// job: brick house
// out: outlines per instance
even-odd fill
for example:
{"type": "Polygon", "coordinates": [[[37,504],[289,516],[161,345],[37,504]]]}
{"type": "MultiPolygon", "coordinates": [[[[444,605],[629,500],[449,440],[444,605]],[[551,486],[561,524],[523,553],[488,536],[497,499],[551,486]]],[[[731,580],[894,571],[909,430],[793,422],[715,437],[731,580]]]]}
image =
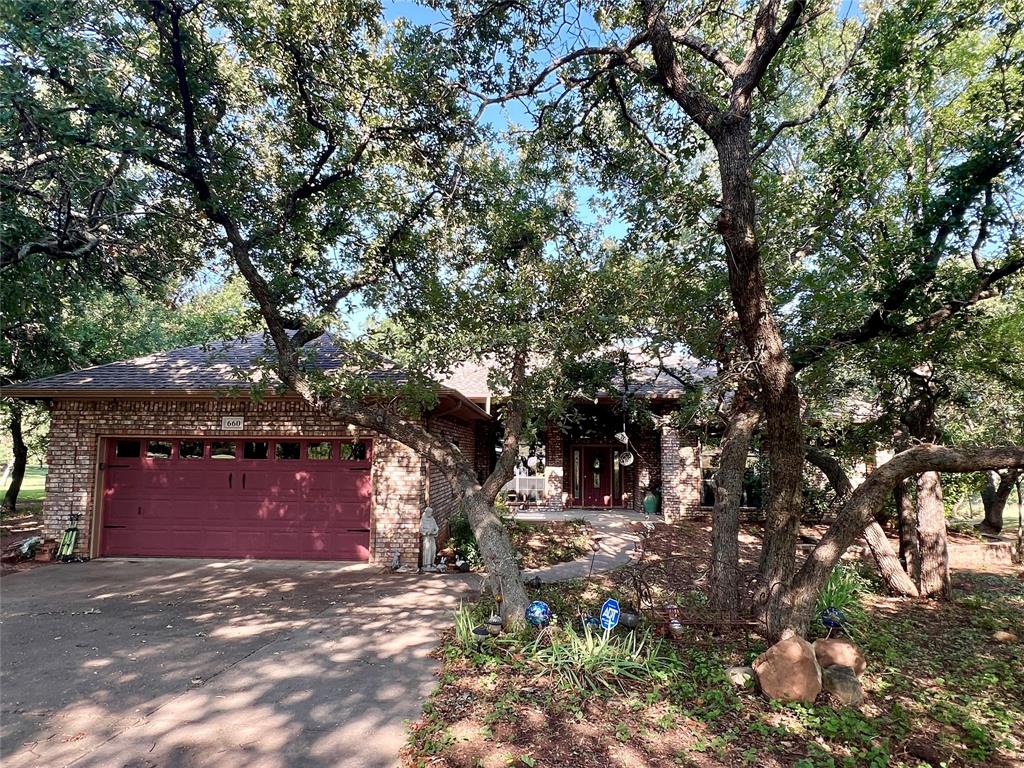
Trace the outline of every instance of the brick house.
{"type": "MultiPolygon", "coordinates": [[[[411,449],[386,436],[331,420],[296,398],[240,379],[264,368],[253,363],[265,355],[263,336],[255,333],[246,339],[179,349],[5,387],[4,396],[44,401],[52,412],[43,534],[57,539],[72,514],[79,516],[79,552],[88,556],[168,556],[281,558],[391,562],[396,553],[406,565],[418,562],[418,519],[424,506],[432,506],[444,532],[457,504],[447,481],[411,449]]],[[[626,426],[635,460],[627,467],[619,460],[627,446],[614,436],[623,426],[610,397],[579,405],[570,424],[550,424],[534,445],[523,448],[522,470],[504,492],[512,505],[536,505],[554,509],[611,507],[640,509],[646,489],[661,488],[661,513],[667,521],[704,513],[699,439],[679,433],[667,416],[678,393],[655,380],[633,394],[649,399],[654,423],[626,426]]],[[[484,476],[496,461],[497,429],[485,367],[465,364],[441,383],[437,406],[422,418],[428,429],[456,443],[484,476]]],[[[312,364],[327,372],[343,364],[342,354],[325,336],[313,344],[312,364]]],[[[394,377],[401,373],[384,369],[375,376],[394,377]]]]}

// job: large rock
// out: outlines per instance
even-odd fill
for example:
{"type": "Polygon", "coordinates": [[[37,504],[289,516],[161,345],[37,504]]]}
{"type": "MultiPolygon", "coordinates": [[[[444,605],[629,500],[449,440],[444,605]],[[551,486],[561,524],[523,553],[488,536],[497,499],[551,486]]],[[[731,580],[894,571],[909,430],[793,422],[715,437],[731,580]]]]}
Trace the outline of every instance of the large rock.
{"type": "Polygon", "coordinates": [[[762,692],[771,699],[787,702],[798,701],[811,704],[822,689],[821,671],[815,657],[813,647],[804,639],[794,635],[778,642],[758,657],[753,664],[762,692]]]}
{"type": "Polygon", "coordinates": [[[813,645],[814,654],[820,667],[824,669],[833,666],[842,666],[851,668],[858,678],[863,675],[866,667],[866,660],[856,645],[844,639],[838,638],[816,640],[813,645]]]}
{"type": "Polygon", "coordinates": [[[823,687],[842,704],[847,706],[860,704],[863,700],[863,689],[853,669],[848,666],[837,665],[822,668],[822,679],[823,687]]]}

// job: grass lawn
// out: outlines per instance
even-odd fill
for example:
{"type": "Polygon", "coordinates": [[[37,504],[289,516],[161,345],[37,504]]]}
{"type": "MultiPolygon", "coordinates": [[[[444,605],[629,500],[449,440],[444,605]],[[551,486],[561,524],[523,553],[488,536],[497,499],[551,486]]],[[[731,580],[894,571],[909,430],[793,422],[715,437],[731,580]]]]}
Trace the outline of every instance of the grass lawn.
{"type": "MultiPolygon", "coordinates": [[[[995,565],[988,569],[955,572],[956,600],[951,603],[909,601],[881,596],[865,578],[851,616],[856,621],[853,633],[869,663],[863,681],[867,701],[859,707],[841,708],[823,694],[813,706],[773,704],[753,690],[737,689],[724,678],[726,667],[749,663],[766,645],[747,627],[714,628],[688,624],[683,639],[663,636],[664,619],[650,614],[639,630],[642,646],[618,629],[608,646],[566,629],[610,594],[629,600],[633,585],[628,568],[583,582],[544,587],[532,596],[547,601],[556,613],[556,629],[488,642],[481,653],[464,631],[491,609],[489,604],[466,607],[461,633],[450,632],[438,653],[442,663],[439,687],[412,728],[403,765],[458,768],[513,766],[544,767],[764,766],[825,767],[1021,766],[1024,755],[1024,645],[993,643],[992,632],[1001,629],[1019,633],[1024,625],[1024,581],[1019,568],[995,565]]],[[[707,525],[660,526],[650,540],[646,579],[655,605],[674,604],[681,619],[708,617],[701,573],[708,546],[707,525]]],[[[752,568],[757,542],[748,534],[742,547],[746,566],[752,568]]]]}
{"type": "MultiPolygon", "coordinates": [[[[45,497],[45,484],[47,472],[47,467],[28,466],[18,497],[18,515],[29,514],[38,514],[42,508],[42,503],[45,497]]],[[[3,485],[2,491],[5,492],[9,486],[9,481],[3,485]]]]}

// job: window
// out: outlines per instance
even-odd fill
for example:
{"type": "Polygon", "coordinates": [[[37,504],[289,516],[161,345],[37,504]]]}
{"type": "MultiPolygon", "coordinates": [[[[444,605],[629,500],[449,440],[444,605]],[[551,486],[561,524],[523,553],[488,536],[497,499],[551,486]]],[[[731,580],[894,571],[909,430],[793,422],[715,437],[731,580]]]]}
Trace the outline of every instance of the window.
{"type": "Polygon", "coordinates": [[[179,457],[182,459],[202,459],[204,455],[204,443],[201,441],[181,441],[179,444],[179,457]]]}
{"type": "Polygon", "coordinates": [[[115,455],[119,458],[138,458],[140,455],[140,441],[136,440],[118,440],[115,449],[115,455]]]}
{"type": "MultiPolygon", "coordinates": [[[[760,508],[762,503],[762,483],[759,465],[759,455],[753,452],[748,455],[742,485],[739,506],[747,508],[760,508]]],[[[704,507],[713,507],[715,502],[714,483],[714,477],[720,465],[720,452],[716,449],[705,448],[701,453],[701,497],[700,504],[704,507]]]]}
{"type": "Polygon", "coordinates": [[[275,448],[275,455],[278,460],[298,460],[300,457],[300,442],[277,442],[275,448]]]}
{"type": "Polygon", "coordinates": [[[573,487],[574,497],[577,501],[582,499],[581,459],[581,454],[580,450],[573,450],[573,487]]]}
{"type": "Polygon", "coordinates": [[[307,444],[307,458],[311,460],[327,460],[331,458],[332,454],[332,444],[329,442],[311,442],[307,444]]]}
{"type": "Polygon", "coordinates": [[[152,459],[169,459],[171,455],[172,447],[170,442],[160,441],[148,441],[146,457],[152,459]]]}
{"type": "Polygon", "coordinates": [[[341,443],[339,453],[339,458],[344,461],[366,461],[368,453],[366,443],[341,443]]]}
{"type": "Polygon", "coordinates": [[[248,459],[267,459],[269,451],[269,443],[266,441],[245,441],[243,448],[243,458],[248,459]]]}
{"type": "Polygon", "coordinates": [[[214,441],[211,445],[211,450],[210,457],[213,459],[236,459],[236,444],[232,441],[214,441]]]}

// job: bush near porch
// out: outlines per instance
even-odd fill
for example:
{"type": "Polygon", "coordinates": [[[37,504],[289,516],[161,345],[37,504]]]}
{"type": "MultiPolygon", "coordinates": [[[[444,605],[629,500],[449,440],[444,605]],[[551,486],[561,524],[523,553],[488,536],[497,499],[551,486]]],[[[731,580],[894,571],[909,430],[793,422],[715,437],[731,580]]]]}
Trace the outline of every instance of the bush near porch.
{"type": "MultiPolygon", "coordinates": [[[[928,765],[1019,767],[1024,747],[1019,723],[1024,722],[1024,645],[993,643],[994,630],[1018,631],[1024,624],[1024,582],[1018,569],[993,566],[954,571],[958,599],[951,603],[909,601],[877,595],[868,579],[852,578],[836,588],[852,595],[862,613],[853,632],[869,663],[863,682],[868,700],[858,708],[839,708],[824,693],[813,706],[778,705],[752,690],[737,689],[724,678],[727,666],[750,663],[766,646],[748,627],[711,628],[689,625],[683,638],[657,637],[655,621],[640,652],[633,654],[621,629],[612,634],[614,647],[584,649],[567,661],[565,650],[535,632],[488,642],[483,653],[452,631],[438,652],[442,665],[440,684],[412,729],[402,765],[453,768],[476,766],[623,766],[793,766],[797,768],[883,766],[918,768],[928,765]],[[581,686],[563,673],[566,665],[600,671],[610,686],[581,686]]],[[[651,586],[678,606],[682,619],[705,615],[706,596],[702,579],[708,544],[708,527],[695,522],[658,527],[648,541],[654,559],[672,558],[672,569],[651,568],[650,574],[672,573],[651,586]]],[[[567,631],[583,609],[593,611],[609,593],[630,600],[629,568],[590,580],[547,586],[533,593],[553,608],[564,647],[571,636],[587,638],[583,630],[567,631]]],[[[462,628],[482,618],[490,605],[464,606],[462,628]]],[[[745,556],[756,550],[748,541],[745,556]]]]}

